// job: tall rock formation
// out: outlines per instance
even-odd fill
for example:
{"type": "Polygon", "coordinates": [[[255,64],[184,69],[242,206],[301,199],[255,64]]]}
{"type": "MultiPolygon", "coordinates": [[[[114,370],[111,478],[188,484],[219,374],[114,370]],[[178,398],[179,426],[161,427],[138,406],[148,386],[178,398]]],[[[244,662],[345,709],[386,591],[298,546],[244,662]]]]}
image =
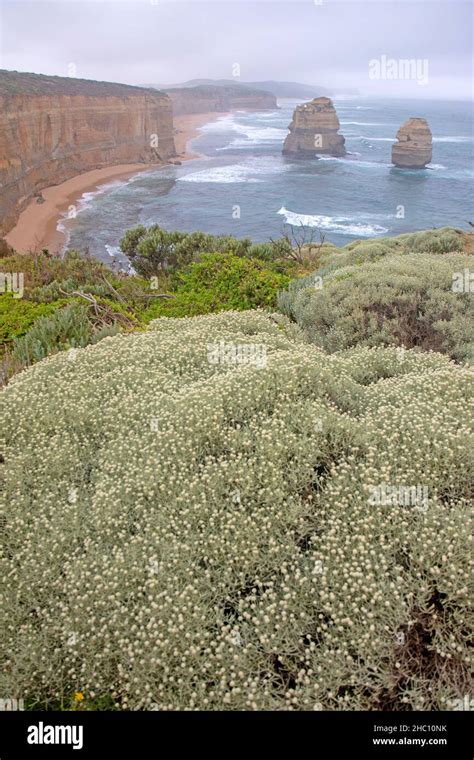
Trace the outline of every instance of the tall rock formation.
{"type": "Polygon", "coordinates": [[[111,165],[135,163],[160,163],[177,154],[174,145],[171,101],[165,93],[125,85],[77,79],[0,71],[0,232],[5,234],[14,224],[18,214],[34,194],[48,186],[60,183],[82,172],[111,165]]]}
{"type": "Polygon", "coordinates": [[[331,99],[327,97],[318,97],[307,103],[297,106],[294,112],[292,121],[289,126],[290,133],[286,137],[283,148],[283,154],[302,158],[315,157],[319,154],[338,156],[345,156],[345,140],[343,136],[338,134],[340,126],[338,117],[331,99]]]}
{"type": "Polygon", "coordinates": [[[271,93],[237,84],[224,86],[220,85],[202,85],[190,87],[174,88],[165,90],[173,102],[173,114],[177,116],[185,114],[216,112],[222,112],[241,109],[246,110],[261,110],[278,108],[276,97],[271,93]]]}
{"type": "Polygon", "coordinates": [[[392,161],[398,168],[422,169],[432,160],[432,133],[425,118],[414,117],[407,120],[399,129],[396,136],[398,141],[392,147],[392,161]]]}

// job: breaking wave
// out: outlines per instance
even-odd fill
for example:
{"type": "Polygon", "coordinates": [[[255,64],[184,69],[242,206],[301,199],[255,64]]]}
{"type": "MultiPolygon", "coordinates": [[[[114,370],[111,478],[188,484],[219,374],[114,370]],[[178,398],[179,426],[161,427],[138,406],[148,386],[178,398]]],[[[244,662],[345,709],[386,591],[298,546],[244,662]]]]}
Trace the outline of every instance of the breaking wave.
{"type": "Polygon", "coordinates": [[[380,225],[363,222],[356,222],[357,218],[367,219],[370,216],[380,218],[391,218],[387,215],[367,215],[361,214],[357,216],[350,217],[319,215],[300,214],[289,210],[283,206],[277,213],[285,217],[285,223],[295,226],[316,227],[328,231],[343,233],[350,236],[361,237],[371,237],[384,234],[388,232],[388,228],[380,225]]]}

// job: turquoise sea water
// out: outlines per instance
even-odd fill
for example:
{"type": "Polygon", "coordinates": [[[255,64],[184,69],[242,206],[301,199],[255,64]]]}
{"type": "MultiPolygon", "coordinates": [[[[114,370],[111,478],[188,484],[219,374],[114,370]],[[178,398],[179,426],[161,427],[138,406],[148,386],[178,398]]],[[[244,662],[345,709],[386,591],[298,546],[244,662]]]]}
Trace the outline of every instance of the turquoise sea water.
{"type": "Polygon", "coordinates": [[[474,221],[472,194],[474,182],[474,140],[472,122],[472,104],[468,102],[388,101],[353,98],[334,101],[349,154],[344,158],[323,157],[318,160],[298,160],[282,157],[281,150],[297,100],[280,101],[278,110],[252,113],[238,112],[224,116],[202,128],[190,147],[202,157],[179,166],[170,166],[137,175],[126,182],[112,182],[99,192],[85,194],[79,205],[79,213],[73,222],[62,222],[70,234],[69,248],[89,249],[92,254],[107,262],[118,252],[117,246],[125,230],[139,223],[147,225],[158,223],[167,229],[202,230],[216,234],[231,234],[260,241],[280,236],[288,224],[312,227],[322,231],[327,239],[341,245],[358,238],[368,238],[448,225],[469,229],[468,220],[474,221]],[[427,117],[433,134],[433,162],[423,171],[396,170],[391,164],[391,146],[400,125],[411,116],[427,117]]]}

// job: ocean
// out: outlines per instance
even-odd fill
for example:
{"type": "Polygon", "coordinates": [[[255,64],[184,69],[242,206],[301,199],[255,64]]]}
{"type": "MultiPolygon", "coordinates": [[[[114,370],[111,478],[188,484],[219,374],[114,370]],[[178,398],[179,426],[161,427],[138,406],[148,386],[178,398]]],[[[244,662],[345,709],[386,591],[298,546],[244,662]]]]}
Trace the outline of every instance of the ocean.
{"type": "Polygon", "coordinates": [[[115,256],[122,267],[128,262],[119,254],[119,242],[125,231],[138,224],[159,224],[167,230],[203,231],[215,234],[228,234],[260,241],[277,238],[294,226],[303,226],[337,245],[344,245],[350,241],[450,225],[469,229],[468,220],[473,221],[474,139],[472,124],[472,102],[381,100],[358,98],[336,99],[334,103],[346,141],[347,157],[297,160],[281,156],[282,147],[297,100],[281,100],[277,111],[234,112],[204,126],[188,148],[202,156],[179,166],[168,166],[137,175],[126,181],[111,182],[93,193],[83,194],[75,220],[61,220],[60,225],[69,232],[69,248],[85,250],[109,264],[115,256]],[[433,156],[431,165],[420,171],[401,170],[391,166],[391,146],[402,123],[412,115],[427,118],[433,135],[433,156]]]}

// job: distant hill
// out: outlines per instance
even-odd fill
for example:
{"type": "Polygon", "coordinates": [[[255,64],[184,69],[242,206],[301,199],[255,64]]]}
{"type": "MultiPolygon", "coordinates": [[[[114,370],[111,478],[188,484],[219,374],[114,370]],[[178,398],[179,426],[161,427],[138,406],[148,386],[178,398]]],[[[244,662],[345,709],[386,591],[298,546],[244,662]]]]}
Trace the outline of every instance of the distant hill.
{"type": "Polygon", "coordinates": [[[310,85],[294,82],[282,82],[271,80],[254,83],[253,85],[267,91],[273,93],[276,97],[287,98],[297,98],[312,99],[319,96],[326,95],[328,96],[332,94],[330,90],[319,85],[310,85]]]}
{"type": "Polygon", "coordinates": [[[276,96],[267,91],[230,82],[229,84],[204,84],[187,87],[166,88],[165,93],[172,99],[174,116],[196,113],[223,112],[242,109],[249,110],[278,109],[276,96]]]}
{"type": "MultiPolygon", "coordinates": [[[[130,95],[144,94],[147,88],[117,83],[67,77],[52,76],[39,74],[4,70],[0,68],[0,96],[16,95],[20,94],[53,95],[115,96],[120,97],[130,95]]],[[[152,88],[154,95],[158,94],[156,88],[152,88]]]]}
{"type": "Polygon", "coordinates": [[[281,82],[272,80],[247,82],[233,79],[192,79],[179,84],[162,85],[146,85],[150,87],[158,87],[165,90],[177,88],[185,88],[206,86],[207,85],[229,87],[229,86],[256,89],[265,91],[272,94],[276,97],[287,98],[293,98],[312,99],[317,96],[334,94],[331,91],[324,87],[317,85],[314,86],[295,82],[281,82]]]}
{"type": "MultiPolygon", "coordinates": [[[[179,92],[185,89],[192,89],[203,95],[213,95],[217,93],[226,96],[242,96],[243,93],[247,96],[253,95],[260,96],[268,95],[271,91],[255,87],[249,84],[243,84],[237,83],[231,80],[221,80],[217,83],[210,80],[202,83],[190,85],[178,85],[171,87],[164,87],[163,91],[167,93],[179,92]]],[[[150,89],[154,89],[154,85],[150,85],[150,89]]]]}

